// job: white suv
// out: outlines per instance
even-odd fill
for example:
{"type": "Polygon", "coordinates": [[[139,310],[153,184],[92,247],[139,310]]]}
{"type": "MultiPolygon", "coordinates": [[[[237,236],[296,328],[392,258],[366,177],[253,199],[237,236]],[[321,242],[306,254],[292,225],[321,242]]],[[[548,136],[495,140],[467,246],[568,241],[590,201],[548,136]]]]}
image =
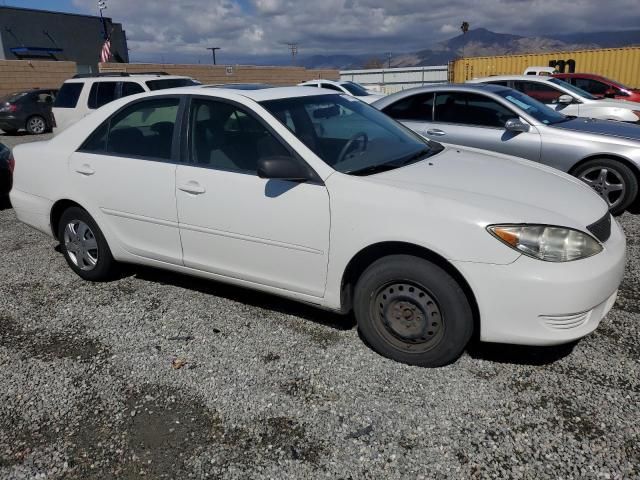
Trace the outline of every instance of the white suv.
{"type": "Polygon", "coordinates": [[[53,113],[58,131],[63,130],[100,107],[116,99],[144,92],[177,87],[197,85],[198,82],[189,77],[169,75],[163,72],[157,72],[141,74],[132,74],[121,72],[115,73],[89,74],[79,74],[64,82],[53,106],[53,113]]]}

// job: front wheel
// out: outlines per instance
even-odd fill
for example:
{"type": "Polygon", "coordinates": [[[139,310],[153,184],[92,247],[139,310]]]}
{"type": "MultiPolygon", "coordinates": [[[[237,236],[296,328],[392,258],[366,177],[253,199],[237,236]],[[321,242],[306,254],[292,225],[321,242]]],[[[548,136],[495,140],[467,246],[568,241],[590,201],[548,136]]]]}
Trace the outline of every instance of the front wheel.
{"type": "Polygon", "coordinates": [[[91,281],[102,281],[112,279],[116,272],[116,263],[112,256],[111,252],[104,236],[94,220],[86,211],[78,207],[71,207],[64,212],[58,226],[58,238],[62,247],[62,251],[68,264],[81,278],[91,281]]]}
{"type": "Polygon", "coordinates": [[[633,171],[626,165],[616,160],[606,158],[590,160],[581,165],[573,172],[575,176],[584,182],[600,195],[607,204],[611,213],[615,215],[623,213],[634,201],[638,193],[638,180],[633,171]]]}
{"type": "Polygon", "coordinates": [[[473,333],[473,313],[466,295],[456,280],[440,267],[423,259],[407,255],[392,255],[378,260],[368,267],[357,282],[354,299],[354,308],[359,330],[363,338],[375,351],[384,356],[403,363],[428,367],[438,367],[455,361],[463,352],[473,333]]]}

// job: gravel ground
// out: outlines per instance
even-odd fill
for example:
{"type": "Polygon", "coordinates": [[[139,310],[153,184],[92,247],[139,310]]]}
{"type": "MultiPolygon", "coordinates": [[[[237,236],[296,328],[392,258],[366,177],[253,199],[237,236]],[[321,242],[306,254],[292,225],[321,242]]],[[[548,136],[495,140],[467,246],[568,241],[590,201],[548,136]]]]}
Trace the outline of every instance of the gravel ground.
{"type": "MultiPolygon", "coordinates": [[[[432,479],[457,478],[628,479],[640,477],[640,216],[621,217],[630,244],[627,273],[617,304],[596,332],[573,346],[547,349],[488,345],[473,346],[455,365],[431,370],[397,364],[373,353],[359,339],[352,317],[344,318],[259,293],[150,269],[135,269],[118,281],[99,284],[84,282],[70,270],[52,240],[17,222],[13,210],[0,211],[0,477],[21,479],[248,478],[432,479]]],[[[35,137],[0,137],[0,142],[31,140],[35,137]]]]}

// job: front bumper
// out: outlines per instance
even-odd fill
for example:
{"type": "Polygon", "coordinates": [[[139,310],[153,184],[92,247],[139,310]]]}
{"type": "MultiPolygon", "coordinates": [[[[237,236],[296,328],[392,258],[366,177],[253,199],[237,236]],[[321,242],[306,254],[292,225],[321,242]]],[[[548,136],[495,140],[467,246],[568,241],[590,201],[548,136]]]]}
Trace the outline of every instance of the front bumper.
{"type": "Polygon", "coordinates": [[[580,338],[595,330],[604,316],[609,312],[615,301],[617,290],[623,278],[626,259],[626,243],[624,235],[617,222],[613,220],[610,239],[605,243],[603,252],[589,258],[572,262],[558,263],[543,262],[523,255],[510,265],[500,265],[464,262],[453,262],[469,283],[475,295],[480,315],[480,337],[481,341],[531,345],[550,345],[567,343],[580,338]]]}

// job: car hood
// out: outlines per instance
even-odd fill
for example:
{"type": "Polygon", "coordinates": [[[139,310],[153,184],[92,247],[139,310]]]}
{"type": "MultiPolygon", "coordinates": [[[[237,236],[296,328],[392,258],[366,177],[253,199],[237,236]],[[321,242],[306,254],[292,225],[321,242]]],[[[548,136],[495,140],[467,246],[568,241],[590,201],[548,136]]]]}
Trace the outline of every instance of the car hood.
{"type": "Polygon", "coordinates": [[[605,98],[607,99],[603,99],[593,100],[594,104],[600,107],[605,108],[621,108],[633,110],[640,110],[640,103],[631,101],[605,98]]]}
{"type": "Polygon", "coordinates": [[[564,122],[548,126],[551,128],[581,132],[585,133],[612,136],[632,140],[640,141],[640,125],[624,122],[578,117],[564,122]]]}
{"type": "Polygon", "coordinates": [[[607,205],[595,192],[578,180],[560,171],[536,163],[510,156],[496,154],[473,148],[448,146],[440,153],[423,161],[400,168],[367,177],[372,181],[420,192],[434,198],[426,203],[436,209],[439,204],[444,209],[449,202],[464,203],[477,223],[536,223],[560,225],[583,229],[607,213],[607,205]]]}

